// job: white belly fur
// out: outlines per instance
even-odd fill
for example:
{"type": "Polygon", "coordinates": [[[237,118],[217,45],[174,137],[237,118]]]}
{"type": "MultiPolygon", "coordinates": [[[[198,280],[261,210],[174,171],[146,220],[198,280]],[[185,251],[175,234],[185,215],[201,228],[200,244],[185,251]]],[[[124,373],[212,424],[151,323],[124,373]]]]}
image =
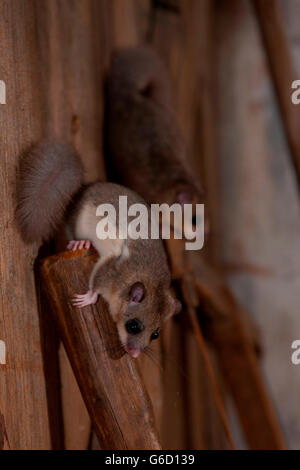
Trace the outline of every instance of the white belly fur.
{"type": "Polygon", "coordinates": [[[93,204],[87,203],[81,209],[76,220],[75,231],[74,235],[77,240],[90,240],[95,248],[98,252],[101,258],[101,261],[104,262],[106,258],[111,256],[120,257],[121,255],[127,257],[129,254],[126,240],[122,239],[110,239],[102,240],[97,237],[96,230],[97,225],[101,218],[96,215],[96,208],[93,204]]]}

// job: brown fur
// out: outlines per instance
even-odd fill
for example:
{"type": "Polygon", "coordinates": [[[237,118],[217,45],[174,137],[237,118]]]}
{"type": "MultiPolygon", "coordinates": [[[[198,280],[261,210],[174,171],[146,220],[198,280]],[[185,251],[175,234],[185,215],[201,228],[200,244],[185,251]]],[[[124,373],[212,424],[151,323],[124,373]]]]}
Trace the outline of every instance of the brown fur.
{"type": "MultiPolygon", "coordinates": [[[[119,195],[128,196],[128,206],[134,203],[145,203],[143,199],[134,192],[124,187],[112,183],[98,182],[85,186],[81,185],[82,169],[79,159],[74,151],[64,143],[45,141],[33,147],[21,161],[18,188],[18,206],[17,215],[22,235],[27,242],[47,238],[53,234],[57,226],[65,221],[72,237],[76,234],[76,222],[86,209],[87,204],[95,208],[102,203],[109,203],[114,206],[118,216],[119,195]]],[[[121,341],[125,345],[129,343],[141,351],[149,344],[151,335],[164,319],[176,312],[177,304],[170,291],[170,275],[166,257],[161,240],[149,239],[128,240],[127,245],[130,254],[122,258],[110,254],[104,258],[92,279],[92,291],[103,296],[108,302],[113,319],[116,321],[121,341]],[[141,333],[129,338],[125,330],[126,321],[137,317],[145,327],[141,333]],[[130,297],[131,288],[136,283],[141,283],[145,289],[145,295],[141,302],[132,304],[130,297]]],[[[89,233],[92,238],[96,232],[96,219],[95,226],[91,226],[89,233]]],[[[103,246],[101,241],[100,252],[103,246]]]]}
{"type": "Polygon", "coordinates": [[[203,195],[185,162],[185,147],[178,128],[172,108],[167,75],[165,68],[160,60],[151,49],[141,47],[122,50],[115,54],[112,61],[108,82],[108,137],[111,158],[120,179],[125,185],[131,187],[140,194],[150,203],[157,203],[166,202],[170,204],[179,202],[179,195],[184,194],[188,196],[189,202],[203,202],[203,195]]]}
{"type": "Polygon", "coordinates": [[[61,142],[55,141],[42,141],[28,151],[22,159],[20,165],[20,175],[17,186],[17,219],[22,236],[27,243],[47,239],[54,234],[57,227],[62,221],[64,217],[65,211],[73,196],[79,189],[82,183],[82,176],[83,172],[80,160],[76,153],[71,146],[61,142]]]}
{"type": "MultiPolygon", "coordinates": [[[[165,251],[161,239],[144,239],[133,240],[129,238],[127,244],[130,256],[123,259],[110,258],[98,269],[93,281],[92,289],[108,300],[111,313],[120,329],[128,319],[138,318],[143,324],[146,330],[131,339],[135,346],[143,350],[149,343],[151,334],[170,316],[174,314],[178,306],[170,290],[171,279],[165,251]],[[134,305],[130,305],[130,289],[137,281],[145,285],[145,297],[141,303],[134,305]]],[[[113,183],[96,182],[85,188],[76,199],[75,208],[69,219],[68,224],[72,231],[78,210],[88,202],[92,202],[95,207],[105,202],[112,204],[116,209],[117,221],[118,226],[118,212],[119,196],[127,196],[128,207],[135,203],[141,203],[147,206],[146,202],[132,190],[113,183]]],[[[150,207],[148,228],[150,234],[150,207]]]]}

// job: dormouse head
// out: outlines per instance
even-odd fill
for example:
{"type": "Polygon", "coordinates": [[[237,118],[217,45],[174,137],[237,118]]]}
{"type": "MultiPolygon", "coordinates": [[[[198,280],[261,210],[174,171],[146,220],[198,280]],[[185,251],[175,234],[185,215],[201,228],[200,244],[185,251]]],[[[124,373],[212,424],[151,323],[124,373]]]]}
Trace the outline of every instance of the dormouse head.
{"type": "MultiPolygon", "coordinates": [[[[205,208],[205,217],[204,214],[203,205],[205,201],[203,191],[192,184],[183,180],[184,181],[178,181],[170,187],[166,187],[163,200],[169,207],[170,213],[166,219],[167,225],[171,224],[175,234],[177,234],[179,238],[192,237],[196,229],[200,230],[204,230],[204,234],[208,236],[209,230],[207,205],[205,208]]],[[[163,218],[161,217],[161,224],[163,224],[163,218]]],[[[156,202],[161,204],[161,200],[156,202]]]]}
{"type": "Polygon", "coordinates": [[[117,327],[120,339],[127,353],[136,358],[153,341],[159,337],[161,325],[169,318],[181,310],[181,305],[179,301],[175,299],[171,292],[170,288],[159,286],[155,289],[151,288],[146,288],[143,282],[137,281],[129,287],[127,295],[126,304],[124,313],[117,322],[117,327]]]}

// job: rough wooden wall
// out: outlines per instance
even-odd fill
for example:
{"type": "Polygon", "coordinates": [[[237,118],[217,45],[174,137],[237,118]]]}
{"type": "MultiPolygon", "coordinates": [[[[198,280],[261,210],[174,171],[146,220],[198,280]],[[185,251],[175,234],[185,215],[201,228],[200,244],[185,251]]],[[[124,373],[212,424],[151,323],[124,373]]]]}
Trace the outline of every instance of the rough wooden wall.
{"type": "MultiPolygon", "coordinates": [[[[300,335],[299,297],[300,277],[299,237],[300,233],[299,212],[299,196],[294,169],[289,155],[281,119],[257,22],[249,0],[216,1],[217,24],[218,104],[219,117],[218,154],[221,195],[220,203],[221,229],[222,236],[220,240],[224,268],[233,289],[240,301],[255,317],[261,329],[263,350],[262,367],[279,415],[290,448],[299,448],[300,442],[299,396],[300,378],[297,368],[291,362],[291,342],[300,335]]],[[[299,72],[299,1],[289,0],[280,2],[290,46],[299,72]]]]}
{"type": "MultiPolygon", "coordinates": [[[[1,78],[7,84],[7,104],[1,106],[1,198],[3,202],[1,214],[2,242],[1,257],[1,304],[0,331],[7,347],[8,365],[1,366],[0,389],[1,431],[7,434],[12,449],[50,448],[45,385],[41,353],[40,330],[34,282],[33,267],[38,247],[25,247],[18,234],[14,221],[14,204],[13,197],[17,165],[20,153],[43,136],[59,136],[72,142],[82,156],[86,172],[86,180],[90,181],[105,176],[102,151],[104,101],[103,96],[103,81],[104,71],[107,67],[112,43],[110,36],[112,18],[110,2],[87,0],[50,1],[46,0],[13,1],[0,1],[0,15],[1,53],[0,66],[1,78]]],[[[65,429],[65,443],[68,448],[87,448],[90,432],[89,422],[65,358],[61,359],[65,429]]],[[[59,370],[55,348],[51,343],[55,338],[48,325],[41,323],[46,354],[46,372],[51,424],[61,422],[60,416],[52,417],[55,413],[59,414],[59,401],[53,402],[60,384],[55,382],[59,370]]],[[[64,444],[58,440],[59,430],[52,430],[52,444],[59,448],[64,444]]],[[[7,447],[7,440],[1,435],[0,443],[7,447]]],[[[41,311],[43,317],[47,314],[41,311]]]]}
{"type": "MultiPolygon", "coordinates": [[[[2,129],[1,148],[1,167],[3,209],[1,213],[2,245],[6,247],[1,253],[2,298],[1,327],[8,352],[8,364],[1,369],[0,385],[1,389],[0,408],[3,418],[0,429],[6,430],[12,448],[50,448],[45,384],[41,352],[38,315],[35,292],[33,266],[38,247],[25,247],[20,239],[14,224],[13,190],[19,153],[43,136],[58,136],[70,140],[81,154],[86,171],[86,181],[104,177],[103,152],[104,78],[113,48],[155,41],[158,47],[156,31],[164,35],[163,25],[178,24],[172,32],[180,36],[183,20],[179,8],[165,8],[147,0],[28,0],[13,0],[0,3],[1,58],[0,65],[1,79],[6,80],[8,91],[8,104],[0,108],[2,129]],[[14,407],[9,406],[13,399],[14,407]]],[[[201,361],[192,361],[189,366],[183,363],[179,373],[174,374],[177,352],[167,366],[168,373],[162,375],[160,368],[145,358],[140,362],[154,405],[157,420],[164,429],[166,447],[214,447],[217,433],[213,428],[213,420],[203,400],[198,400],[198,393],[205,395],[205,385],[201,376],[201,361]],[[166,377],[175,384],[172,399],[170,387],[165,397],[166,402],[173,403],[162,424],[162,384],[166,377]],[[194,394],[187,396],[186,379],[193,385],[194,394]],[[174,434],[174,422],[179,428],[174,434]],[[192,413],[196,408],[199,414],[192,413]]],[[[52,443],[55,447],[84,448],[89,444],[89,422],[67,361],[62,351],[59,364],[57,353],[57,339],[48,321],[42,327],[46,358],[46,374],[51,426],[52,443]],[[57,433],[53,428],[61,423],[61,405],[64,417],[64,433],[57,433]],[[62,401],[58,396],[62,384],[62,401]],[[60,371],[61,385],[56,379],[60,371]]],[[[177,325],[173,333],[174,339],[175,352],[184,348],[184,355],[188,361],[197,353],[192,337],[183,343],[181,325],[177,325]]],[[[186,116],[189,121],[189,104],[186,109],[186,116]]],[[[0,440],[7,447],[5,435],[0,440]]],[[[160,356],[160,349],[157,345],[156,355],[160,356]]],[[[41,310],[43,318],[48,313],[41,310]]]]}
{"type": "Polygon", "coordinates": [[[36,20],[33,0],[13,2],[4,0],[0,2],[0,73],[7,86],[7,103],[0,106],[0,125],[1,129],[0,150],[1,207],[0,212],[1,239],[0,260],[0,338],[6,343],[7,353],[7,364],[0,366],[0,447],[16,449],[45,449],[50,447],[45,384],[41,352],[40,330],[33,271],[33,267],[37,247],[31,246],[25,247],[17,231],[14,214],[14,196],[17,164],[20,153],[34,140],[38,139],[42,132],[42,100],[40,92],[40,71],[36,38],[36,20]]]}
{"type": "MultiPolygon", "coordinates": [[[[41,86],[43,94],[43,129],[46,136],[54,136],[71,141],[81,156],[85,171],[85,180],[88,182],[105,177],[103,158],[103,138],[104,90],[103,77],[108,64],[111,45],[110,31],[111,17],[108,2],[87,0],[75,1],[36,1],[37,42],[41,67],[41,86]]],[[[55,446],[64,446],[68,449],[87,449],[90,437],[90,421],[70,366],[62,346],[59,347],[59,363],[61,382],[62,406],[64,425],[63,443],[55,443],[55,446]]],[[[58,249],[65,249],[65,240],[57,239],[58,249]]],[[[49,401],[54,394],[49,393],[49,401]]],[[[58,407],[54,403],[52,408],[58,407]]],[[[57,435],[54,428],[53,435],[57,435]]]]}
{"type": "MultiPolygon", "coordinates": [[[[0,78],[7,84],[7,105],[0,105],[1,138],[0,143],[1,244],[0,257],[0,337],[7,345],[7,365],[0,365],[0,447],[17,449],[50,448],[46,391],[42,360],[39,318],[35,292],[33,269],[38,247],[25,247],[18,234],[14,221],[14,185],[19,153],[43,135],[59,135],[72,141],[83,157],[88,182],[105,176],[103,161],[103,81],[113,48],[145,42],[152,43],[167,62],[173,80],[178,119],[188,143],[191,164],[199,171],[199,151],[205,143],[199,139],[201,111],[206,104],[201,99],[203,87],[207,86],[205,70],[206,50],[204,29],[209,8],[213,5],[216,24],[216,81],[215,96],[219,120],[216,140],[220,198],[213,205],[219,204],[219,241],[224,270],[238,298],[257,319],[261,328],[265,353],[263,367],[290,446],[299,449],[300,432],[298,404],[299,374],[290,361],[291,342],[300,337],[298,302],[300,262],[299,255],[299,196],[263,49],[257,26],[249,0],[190,0],[153,2],[145,0],[0,0],[0,78]]],[[[182,336],[182,325],[174,323],[169,358],[162,376],[159,368],[141,363],[163,434],[165,446],[176,448],[222,447],[224,441],[193,341],[189,334],[182,336]],[[165,400],[168,405],[162,415],[161,389],[163,380],[167,382],[165,400]],[[194,387],[192,395],[184,386],[188,383],[194,387]]],[[[89,422],[74,383],[66,359],[61,359],[66,444],[68,448],[86,448],[89,436],[89,422]]],[[[300,70],[299,51],[298,0],[280,1],[296,67],[300,70]]],[[[57,392],[58,383],[51,383],[57,392]]]]}

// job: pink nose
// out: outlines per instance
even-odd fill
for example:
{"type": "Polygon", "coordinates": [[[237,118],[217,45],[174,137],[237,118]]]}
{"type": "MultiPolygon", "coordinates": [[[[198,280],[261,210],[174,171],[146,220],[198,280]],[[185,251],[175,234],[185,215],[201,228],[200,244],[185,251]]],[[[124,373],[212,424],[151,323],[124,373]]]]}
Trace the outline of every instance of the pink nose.
{"type": "Polygon", "coordinates": [[[126,352],[131,356],[134,358],[137,358],[141,352],[141,350],[137,348],[133,348],[127,345],[125,347],[126,352]]]}

